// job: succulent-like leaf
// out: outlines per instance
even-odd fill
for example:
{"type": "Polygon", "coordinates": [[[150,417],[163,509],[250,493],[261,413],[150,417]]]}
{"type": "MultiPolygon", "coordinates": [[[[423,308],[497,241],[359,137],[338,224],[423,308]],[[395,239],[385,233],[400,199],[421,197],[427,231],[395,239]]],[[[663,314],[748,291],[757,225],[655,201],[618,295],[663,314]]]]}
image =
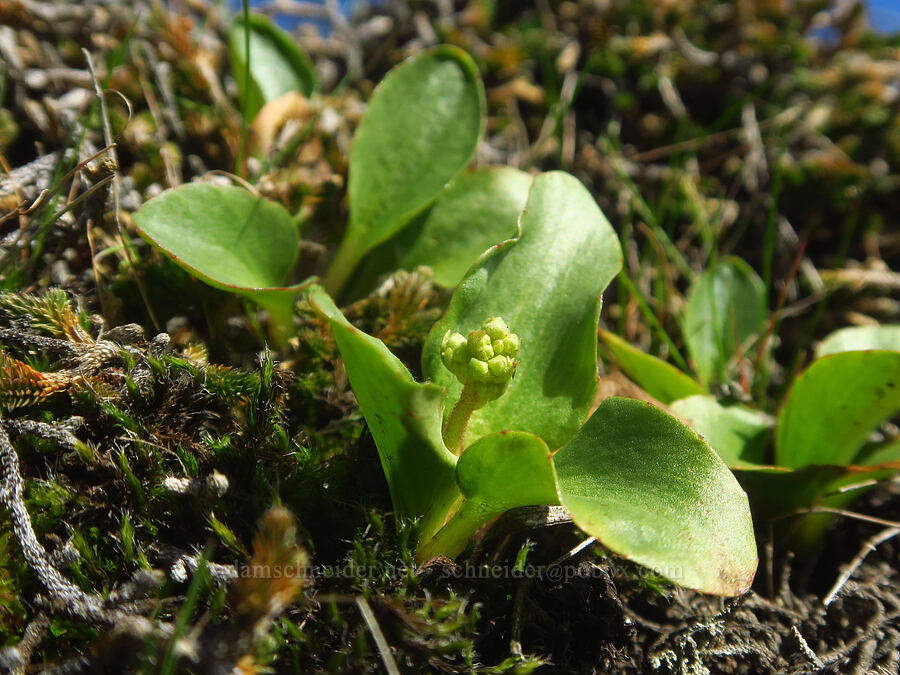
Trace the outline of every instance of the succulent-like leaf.
{"type": "Polygon", "coordinates": [[[349,323],[327,294],[316,286],[310,291],[310,301],[318,313],[329,322],[335,337],[351,386],[377,446],[396,512],[401,517],[422,517],[421,537],[430,537],[442,524],[443,517],[459,495],[454,474],[456,457],[444,447],[441,437],[441,412],[443,391],[435,385],[417,383],[406,368],[381,341],[362,332],[349,323]]]}
{"type": "Polygon", "coordinates": [[[245,22],[244,17],[238,17],[229,28],[229,56],[232,74],[237,82],[243,111],[248,120],[252,120],[265,104],[290,91],[299,92],[308,97],[316,86],[315,71],[309,59],[298,47],[292,38],[263,15],[249,14],[249,21],[245,22]],[[247,66],[246,37],[249,37],[249,81],[245,81],[247,66]]]}
{"type": "Polygon", "coordinates": [[[670,408],[700,434],[725,462],[730,468],[754,468],[765,463],[765,451],[768,444],[768,430],[773,425],[766,415],[740,405],[723,406],[713,396],[695,395],[671,402],[670,408]]]}
{"type": "Polygon", "coordinates": [[[243,189],[231,186],[192,183],[167,190],[143,205],[134,215],[139,233],[184,269],[212,286],[244,295],[267,308],[271,313],[273,322],[285,330],[290,326],[293,301],[297,293],[307,283],[290,286],[283,286],[298,255],[299,236],[288,212],[278,204],[256,196],[243,189]]]}
{"type": "Polygon", "coordinates": [[[437,284],[450,288],[455,287],[480,254],[496,243],[512,238],[517,234],[517,220],[525,206],[533,177],[522,171],[508,167],[486,167],[474,171],[461,173],[438,197],[413,245],[400,261],[400,268],[411,269],[424,264],[433,270],[433,278],[437,284]]]}
{"type": "Polygon", "coordinates": [[[471,267],[455,292],[445,316],[430,332],[423,351],[423,372],[428,379],[449,389],[448,409],[458,400],[462,387],[440,361],[441,340],[449,329],[466,335],[492,316],[501,316],[522,341],[517,372],[504,395],[474,413],[468,425],[468,440],[505,429],[527,431],[544,439],[552,450],[561,446],[580,427],[589,413],[597,388],[597,330],[602,292],[621,267],[621,251],[615,234],[588,191],[575,177],[562,172],[550,172],[535,177],[520,224],[520,236],[492,247],[471,267]]]}
{"type": "Polygon", "coordinates": [[[843,465],[853,463],[869,433],[900,410],[900,351],[843,351],[818,359],[795,380],[780,415],[777,429],[775,458],[778,465],[796,468],[808,465],[843,465]]]}
{"type": "Polygon", "coordinates": [[[729,258],[719,262],[701,275],[690,291],[684,317],[684,335],[691,358],[700,380],[707,385],[717,382],[727,382],[729,378],[728,367],[732,360],[748,343],[752,337],[760,334],[765,327],[766,313],[766,298],[764,283],[747,263],[737,258],[729,258]]]}
{"type": "Polygon", "coordinates": [[[557,504],[556,483],[550,452],[545,442],[536,436],[525,432],[502,431],[481,438],[466,449],[457,462],[456,475],[461,492],[469,500],[480,502],[490,517],[520,506],[557,504]]]}
{"type": "Polygon", "coordinates": [[[821,358],[828,355],[846,351],[881,350],[900,351],[900,324],[880,325],[857,326],[841,329],[830,334],[819,344],[816,350],[816,358],[821,358]]]}
{"type": "Polygon", "coordinates": [[[376,89],[351,147],[348,183],[350,221],[340,248],[324,280],[324,285],[330,292],[337,293],[365,253],[395,234],[435,199],[440,192],[471,160],[483,129],[484,91],[475,64],[467,54],[456,47],[441,46],[416,56],[392,70],[376,89]]]}
{"type": "Polygon", "coordinates": [[[607,331],[600,331],[600,337],[609,349],[617,363],[630,378],[661,403],[668,404],[678,399],[704,393],[703,388],[693,379],[670,364],[633,346],[614,334],[607,331]]]}
{"type": "Polygon", "coordinates": [[[812,552],[835,517],[834,513],[810,512],[810,508],[821,507],[843,509],[860,497],[878,481],[888,478],[899,469],[894,464],[859,466],[810,465],[794,470],[771,467],[737,471],[736,475],[751,497],[755,511],[762,517],[772,521],[783,544],[798,555],[805,556],[812,552]]]}
{"type": "Polygon", "coordinates": [[[513,508],[532,505],[549,505],[558,503],[554,472],[549,450],[542,439],[524,432],[503,432],[483,436],[464,451],[456,464],[456,479],[463,498],[456,506],[446,525],[432,538],[421,541],[417,556],[423,560],[436,555],[456,556],[463,550],[475,532],[492,519],[513,508]]]}
{"type": "Polygon", "coordinates": [[[525,172],[508,167],[484,167],[461,172],[438,196],[432,206],[415,217],[397,234],[368,253],[342,293],[342,298],[359,298],[368,294],[377,280],[397,268],[413,270],[420,266],[431,267],[434,283],[447,288],[455,287],[478,257],[492,245],[514,237],[518,231],[517,221],[525,205],[533,177],[525,172]]]}
{"type": "Polygon", "coordinates": [[[560,500],[583,530],[614,551],[654,570],[676,583],[708,593],[736,596],[749,590],[757,565],[756,546],[747,497],[725,464],[701,438],[677,420],[647,402],[612,397],[603,402],[580,431],[553,456],[560,500]]]}

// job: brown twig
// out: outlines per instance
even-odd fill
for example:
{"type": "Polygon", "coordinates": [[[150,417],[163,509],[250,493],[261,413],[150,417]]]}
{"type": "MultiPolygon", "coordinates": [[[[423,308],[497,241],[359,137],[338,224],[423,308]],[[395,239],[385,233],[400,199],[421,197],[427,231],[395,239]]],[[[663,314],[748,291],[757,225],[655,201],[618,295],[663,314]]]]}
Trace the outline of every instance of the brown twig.
{"type": "Polygon", "coordinates": [[[868,554],[875,551],[880,544],[892,538],[900,533],[900,522],[895,525],[887,528],[879,532],[867,540],[852,561],[846,566],[829,592],[825,597],[822,602],[825,607],[829,606],[834,600],[851,577],[860,566],[868,554]]]}

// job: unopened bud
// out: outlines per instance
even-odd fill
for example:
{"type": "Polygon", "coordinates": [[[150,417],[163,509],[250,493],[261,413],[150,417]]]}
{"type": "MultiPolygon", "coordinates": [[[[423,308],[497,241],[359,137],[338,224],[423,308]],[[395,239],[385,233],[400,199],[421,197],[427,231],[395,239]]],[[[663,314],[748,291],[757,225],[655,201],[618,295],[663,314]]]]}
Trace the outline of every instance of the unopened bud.
{"type": "Polygon", "coordinates": [[[518,336],[511,332],[501,317],[492,317],[485,321],[480,328],[469,333],[468,338],[459,333],[448,331],[442,340],[441,351],[442,362],[462,383],[478,385],[482,400],[493,400],[502,394],[515,372],[518,362],[514,357],[518,354],[520,343],[518,336]]]}

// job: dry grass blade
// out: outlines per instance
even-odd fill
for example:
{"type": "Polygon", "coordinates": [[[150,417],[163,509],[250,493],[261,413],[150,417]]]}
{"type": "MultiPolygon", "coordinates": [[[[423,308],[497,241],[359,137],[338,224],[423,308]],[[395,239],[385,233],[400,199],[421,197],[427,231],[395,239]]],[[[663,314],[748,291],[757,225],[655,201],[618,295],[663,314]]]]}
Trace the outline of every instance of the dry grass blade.
{"type": "Polygon", "coordinates": [[[360,595],[354,599],[366,624],[374,639],[383,663],[389,675],[400,675],[400,671],[391,651],[390,646],[387,641],[368,602],[365,597],[360,595]]]}

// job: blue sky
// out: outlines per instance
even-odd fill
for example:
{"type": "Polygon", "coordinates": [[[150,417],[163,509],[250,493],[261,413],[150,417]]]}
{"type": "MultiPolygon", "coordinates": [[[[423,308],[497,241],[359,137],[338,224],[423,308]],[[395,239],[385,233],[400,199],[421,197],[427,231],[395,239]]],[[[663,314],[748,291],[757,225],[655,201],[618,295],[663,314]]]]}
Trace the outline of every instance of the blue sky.
{"type": "Polygon", "coordinates": [[[869,16],[872,26],[877,30],[885,32],[895,32],[900,31],[900,0],[869,0],[869,16]]]}

